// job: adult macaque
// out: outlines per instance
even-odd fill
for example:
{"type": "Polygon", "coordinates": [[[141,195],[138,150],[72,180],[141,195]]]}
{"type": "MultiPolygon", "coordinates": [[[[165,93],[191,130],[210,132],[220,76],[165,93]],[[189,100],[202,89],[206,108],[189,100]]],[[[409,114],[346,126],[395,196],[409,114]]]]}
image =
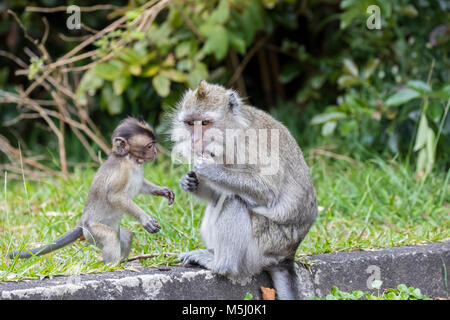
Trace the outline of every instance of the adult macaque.
{"type": "Polygon", "coordinates": [[[34,255],[42,255],[54,251],[71,243],[83,236],[89,242],[99,247],[102,251],[103,261],[108,264],[119,263],[127,258],[132,244],[132,233],[119,225],[123,214],[125,213],[138,220],[148,232],[155,233],[159,231],[160,227],[155,219],[146,213],[134,203],[133,199],[137,194],[142,193],[166,197],[170,206],[174,200],[174,193],[170,188],[157,186],[148,181],[144,177],[144,162],[151,162],[156,157],[156,134],[152,127],[144,121],[129,117],[121,122],[112,134],[112,151],[109,157],[98,170],[93,180],[83,212],[82,216],[75,228],[57,240],[52,244],[28,251],[14,252],[8,253],[9,257],[29,258],[34,255]]]}
{"type": "Polygon", "coordinates": [[[294,261],[296,250],[317,217],[317,201],[314,187],[300,148],[286,127],[266,113],[244,103],[235,91],[202,81],[196,90],[189,90],[178,105],[172,120],[172,139],[176,142],[174,150],[182,155],[194,154],[194,169],[181,177],[180,188],[206,201],[207,205],[201,227],[201,234],[207,248],[180,254],[183,264],[197,264],[220,274],[236,279],[247,278],[264,270],[270,273],[279,299],[297,299],[297,294],[294,261]],[[268,158],[263,150],[270,150],[275,157],[268,158]],[[247,162],[237,161],[243,157],[247,162]]]}

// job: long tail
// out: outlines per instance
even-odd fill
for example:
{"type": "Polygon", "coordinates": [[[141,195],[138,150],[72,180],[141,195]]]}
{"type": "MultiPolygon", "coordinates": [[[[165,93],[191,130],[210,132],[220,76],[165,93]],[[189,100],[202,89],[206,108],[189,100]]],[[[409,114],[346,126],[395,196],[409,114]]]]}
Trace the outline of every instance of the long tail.
{"type": "Polygon", "coordinates": [[[278,300],[297,300],[298,298],[297,278],[295,271],[294,261],[290,260],[285,260],[287,261],[283,261],[269,269],[273,284],[274,285],[278,300]]]}
{"type": "Polygon", "coordinates": [[[27,251],[15,251],[8,253],[8,256],[11,260],[17,256],[22,259],[31,257],[35,255],[43,255],[56,250],[65,246],[77,240],[83,235],[83,231],[82,227],[78,226],[73,229],[50,245],[46,245],[38,248],[27,251]]]}

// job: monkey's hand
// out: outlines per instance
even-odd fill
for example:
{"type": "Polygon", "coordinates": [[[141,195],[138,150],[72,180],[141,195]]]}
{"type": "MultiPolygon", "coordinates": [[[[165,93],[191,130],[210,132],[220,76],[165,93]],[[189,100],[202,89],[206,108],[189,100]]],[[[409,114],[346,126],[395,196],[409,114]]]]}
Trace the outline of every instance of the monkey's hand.
{"type": "Polygon", "coordinates": [[[153,192],[154,195],[166,197],[168,200],[168,204],[171,205],[173,204],[175,196],[174,197],[174,192],[168,187],[161,187],[159,188],[153,192]]]}
{"type": "Polygon", "coordinates": [[[143,227],[150,233],[155,233],[159,232],[161,228],[156,219],[153,218],[149,216],[145,216],[148,217],[143,221],[141,222],[143,227]]]}
{"type": "Polygon", "coordinates": [[[180,182],[180,186],[182,190],[189,192],[193,192],[197,191],[199,183],[197,176],[194,171],[189,171],[181,177],[180,182]]]}
{"type": "Polygon", "coordinates": [[[195,172],[202,176],[204,176],[208,178],[211,174],[217,173],[217,169],[218,165],[215,163],[214,159],[210,156],[200,155],[196,160],[194,166],[195,172]]]}

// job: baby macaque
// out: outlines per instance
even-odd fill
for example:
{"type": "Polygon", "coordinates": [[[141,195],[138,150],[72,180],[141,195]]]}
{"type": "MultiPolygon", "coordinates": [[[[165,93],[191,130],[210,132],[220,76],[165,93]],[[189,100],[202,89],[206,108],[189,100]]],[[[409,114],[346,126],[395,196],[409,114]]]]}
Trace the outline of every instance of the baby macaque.
{"type": "Polygon", "coordinates": [[[28,258],[34,255],[43,255],[65,246],[84,236],[87,241],[99,247],[102,251],[102,257],[105,264],[113,264],[125,260],[129,254],[133,236],[130,230],[119,226],[123,213],[125,213],[137,219],[148,232],[157,233],[161,228],[156,220],[141,209],[132,199],[138,194],[142,193],[166,197],[170,206],[174,200],[174,193],[170,188],[157,186],[148,181],[144,177],[144,162],[150,162],[157,156],[155,130],[145,121],[129,117],[121,122],[112,134],[112,151],[107,160],[103,163],[94,177],[82,215],[76,227],[53,243],[30,251],[15,251],[8,254],[9,258],[28,258]]]}

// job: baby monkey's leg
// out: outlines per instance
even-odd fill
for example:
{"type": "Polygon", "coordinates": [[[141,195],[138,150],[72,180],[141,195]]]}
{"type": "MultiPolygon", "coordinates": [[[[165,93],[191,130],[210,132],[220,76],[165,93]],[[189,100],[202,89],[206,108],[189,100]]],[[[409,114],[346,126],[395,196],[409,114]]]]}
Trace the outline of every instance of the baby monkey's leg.
{"type": "Polygon", "coordinates": [[[132,241],[133,237],[133,233],[129,230],[125,228],[120,228],[120,241],[121,259],[125,261],[128,257],[129,253],[131,249],[132,241]]]}
{"type": "Polygon", "coordinates": [[[111,264],[118,263],[121,259],[121,243],[119,235],[119,232],[108,226],[100,223],[90,223],[84,233],[85,237],[90,243],[94,244],[102,250],[102,257],[105,264],[111,264]]]}

